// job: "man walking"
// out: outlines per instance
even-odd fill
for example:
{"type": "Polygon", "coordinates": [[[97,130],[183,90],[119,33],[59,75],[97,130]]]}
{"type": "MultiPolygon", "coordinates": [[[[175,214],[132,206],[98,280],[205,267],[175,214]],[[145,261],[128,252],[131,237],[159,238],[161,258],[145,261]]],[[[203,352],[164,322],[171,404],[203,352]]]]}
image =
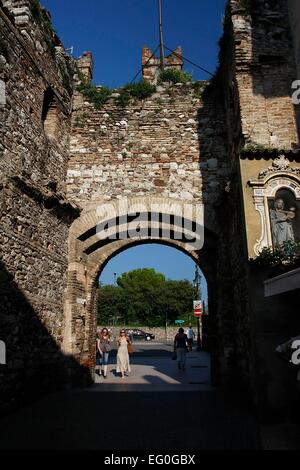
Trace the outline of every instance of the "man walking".
{"type": "Polygon", "coordinates": [[[193,343],[195,335],[192,328],[192,327],[191,323],[186,331],[188,346],[189,351],[191,352],[193,347],[193,343]]]}

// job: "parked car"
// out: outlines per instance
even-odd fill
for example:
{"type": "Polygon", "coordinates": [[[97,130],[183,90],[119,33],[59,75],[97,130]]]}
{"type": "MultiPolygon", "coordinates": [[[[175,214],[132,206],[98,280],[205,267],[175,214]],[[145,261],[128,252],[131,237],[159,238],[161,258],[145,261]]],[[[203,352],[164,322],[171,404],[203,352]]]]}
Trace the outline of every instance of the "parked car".
{"type": "Polygon", "coordinates": [[[148,333],[140,329],[126,329],[126,333],[131,339],[132,340],[143,340],[147,341],[154,340],[156,336],[151,333],[148,333]]]}

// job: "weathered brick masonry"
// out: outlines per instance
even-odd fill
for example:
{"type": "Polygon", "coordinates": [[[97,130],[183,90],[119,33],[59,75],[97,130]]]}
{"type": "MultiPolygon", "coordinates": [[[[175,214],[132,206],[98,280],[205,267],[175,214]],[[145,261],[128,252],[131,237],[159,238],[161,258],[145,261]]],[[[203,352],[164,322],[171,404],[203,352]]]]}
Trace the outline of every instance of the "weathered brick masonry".
{"type": "MultiPolygon", "coordinates": [[[[188,254],[201,266],[208,281],[211,343],[215,379],[219,376],[220,358],[239,368],[239,377],[252,384],[256,401],[260,400],[258,391],[274,383],[277,368],[270,361],[265,365],[260,347],[270,333],[263,328],[252,299],[262,295],[262,289],[249,282],[248,258],[256,255],[255,247],[262,234],[262,219],[253,201],[253,189],[249,182],[256,179],[281,153],[294,166],[299,168],[298,139],[295,110],[291,98],[291,82],[297,77],[286,4],[283,0],[256,3],[256,14],[246,15],[241,1],[231,0],[226,15],[218,72],[210,83],[186,84],[161,84],[152,96],[142,100],[132,100],[123,108],[115,103],[118,91],[98,110],[73,85],[73,64],[53,31],[48,13],[28,0],[0,1],[0,79],[6,90],[6,102],[1,104],[0,166],[1,336],[7,343],[8,366],[0,369],[7,400],[64,383],[64,371],[70,368],[79,372],[78,363],[93,368],[96,325],[95,285],[99,274],[109,259],[140,240],[118,240],[100,244],[96,232],[99,215],[96,210],[109,202],[114,209],[120,201],[129,200],[128,212],[141,203],[149,212],[152,203],[159,204],[163,213],[174,201],[181,207],[188,202],[195,208],[204,203],[205,244],[202,250],[187,253],[184,243],[177,240],[155,240],[174,246],[188,254]],[[67,363],[62,350],[76,360],[67,363]]],[[[92,77],[92,54],[85,53],[77,60],[77,66],[87,80],[92,77]]],[[[144,77],[152,82],[158,60],[153,58],[152,69],[144,70],[144,77]]],[[[151,52],[144,49],[144,65],[151,52]]],[[[288,171],[282,171],[278,177],[287,178],[288,171]]],[[[75,72],[75,86],[81,75],[75,72]]],[[[295,189],[299,183],[295,175],[293,182],[295,189]]]]}
{"type": "Polygon", "coordinates": [[[63,299],[67,261],[67,244],[69,224],[80,213],[65,200],[65,185],[68,155],[68,140],[70,121],[72,76],[67,76],[71,63],[50,27],[50,21],[43,10],[33,11],[29,1],[7,1],[0,5],[0,77],[6,88],[6,103],[0,106],[0,221],[0,233],[1,269],[0,278],[1,340],[5,341],[7,348],[7,366],[1,366],[1,386],[5,401],[19,400],[22,395],[38,394],[43,388],[48,389],[58,386],[61,378],[58,374],[57,366],[62,359],[60,348],[64,326],[63,299]],[[53,114],[52,137],[46,135],[45,123],[48,119],[45,98],[46,93],[51,94],[53,114]]]}

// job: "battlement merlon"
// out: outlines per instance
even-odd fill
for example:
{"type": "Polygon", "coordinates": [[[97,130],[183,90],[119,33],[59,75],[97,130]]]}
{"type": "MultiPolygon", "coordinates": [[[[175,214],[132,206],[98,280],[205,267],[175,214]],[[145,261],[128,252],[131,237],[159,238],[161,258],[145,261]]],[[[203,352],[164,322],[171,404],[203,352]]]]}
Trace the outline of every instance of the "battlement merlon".
{"type": "Polygon", "coordinates": [[[93,79],[93,69],[94,65],[93,60],[93,56],[91,52],[84,52],[82,56],[79,57],[76,61],[77,66],[80,72],[83,76],[89,80],[93,79]]]}
{"type": "MultiPolygon", "coordinates": [[[[157,78],[160,70],[160,58],[153,55],[152,50],[148,46],[144,46],[142,50],[142,61],[143,79],[148,82],[152,83],[156,83],[157,78]]],[[[178,70],[182,70],[183,66],[182,47],[177,47],[170,55],[165,57],[165,68],[174,68],[178,70]]]]}

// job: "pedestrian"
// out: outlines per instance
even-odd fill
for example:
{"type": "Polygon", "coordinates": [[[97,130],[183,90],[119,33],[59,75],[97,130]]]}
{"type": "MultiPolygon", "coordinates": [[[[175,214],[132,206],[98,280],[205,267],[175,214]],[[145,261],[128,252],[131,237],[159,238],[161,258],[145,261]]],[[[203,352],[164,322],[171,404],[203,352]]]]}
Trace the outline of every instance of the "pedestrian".
{"type": "Polygon", "coordinates": [[[128,345],[131,344],[130,338],[126,335],[126,331],[123,329],[121,330],[120,331],[119,337],[117,340],[118,349],[117,358],[117,373],[121,373],[121,378],[124,379],[126,371],[128,373],[132,372],[131,371],[129,360],[128,345]]]}
{"type": "Polygon", "coordinates": [[[195,336],[194,332],[192,328],[192,327],[191,323],[187,329],[186,333],[187,337],[188,347],[189,351],[192,351],[194,338],[195,336]]]}
{"type": "Polygon", "coordinates": [[[184,332],[183,328],[179,328],[178,332],[175,337],[174,340],[174,353],[175,351],[177,356],[178,368],[184,370],[185,370],[186,356],[188,340],[187,336],[184,332]]]}
{"type": "Polygon", "coordinates": [[[109,357],[109,354],[111,350],[110,341],[110,336],[109,332],[107,328],[102,328],[102,329],[97,339],[97,354],[98,358],[96,360],[96,364],[99,368],[99,376],[103,375],[104,378],[108,377],[107,376],[107,369],[109,357]]]}

